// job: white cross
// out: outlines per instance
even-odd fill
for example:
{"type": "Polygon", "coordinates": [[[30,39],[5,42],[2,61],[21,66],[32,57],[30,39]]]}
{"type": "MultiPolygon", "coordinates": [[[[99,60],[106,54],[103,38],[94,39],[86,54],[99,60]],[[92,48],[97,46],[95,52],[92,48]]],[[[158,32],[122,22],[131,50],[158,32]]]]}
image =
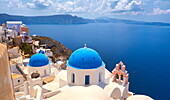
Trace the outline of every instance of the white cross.
{"type": "Polygon", "coordinates": [[[87,44],[84,44],[84,48],[87,48],[86,45],[87,44]]]}

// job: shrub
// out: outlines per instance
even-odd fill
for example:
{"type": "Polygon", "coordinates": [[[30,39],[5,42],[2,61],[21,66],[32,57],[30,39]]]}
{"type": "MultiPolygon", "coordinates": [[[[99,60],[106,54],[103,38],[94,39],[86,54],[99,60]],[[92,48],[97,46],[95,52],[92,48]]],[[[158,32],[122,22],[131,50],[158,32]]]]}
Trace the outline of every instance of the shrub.
{"type": "Polygon", "coordinates": [[[22,43],[20,46],[20,49],[23,51],[27,54],[31,54],[32,52],[32,46],[26,43],[22,43]]]}

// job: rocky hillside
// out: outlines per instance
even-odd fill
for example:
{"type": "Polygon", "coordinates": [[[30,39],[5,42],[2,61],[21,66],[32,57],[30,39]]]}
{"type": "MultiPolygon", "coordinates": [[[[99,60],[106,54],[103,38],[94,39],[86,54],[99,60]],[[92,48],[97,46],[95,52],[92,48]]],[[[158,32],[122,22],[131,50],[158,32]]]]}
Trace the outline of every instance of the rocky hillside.
{"type": "Polygon", "coordinates": [[[51,49],[53,53],[55,58],[62,56],[63,57],[67,59],[68,59],[72,52],[72,51],[64,46],[64,45],[57,41],[48,37],[45,37],[39,36],[38,39],[40,42],[40,46],[42,44],[46,44],[47,46],[47,48],[51,49]]]}

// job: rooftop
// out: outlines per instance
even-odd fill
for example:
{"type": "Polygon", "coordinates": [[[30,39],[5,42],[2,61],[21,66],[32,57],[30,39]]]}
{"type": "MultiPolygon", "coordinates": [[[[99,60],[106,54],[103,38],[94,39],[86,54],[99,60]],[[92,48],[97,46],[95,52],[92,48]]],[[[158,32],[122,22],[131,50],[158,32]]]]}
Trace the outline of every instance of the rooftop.
{"type": "Polygon", "coordinates": [[[154,100],[148,96],[144,95],[134,95],[129,97],[128,96],[127,100],[154,100]]]}
{"type": "Polygon", "coordinates": [[[15,79],[19,77],[22,77],[22,75],[14,73],[11,73],[12,79],[15,79]]]}
{"type": "Polygon", "coordinates": [[[45,66],[49,64],[49,60],[48,59],[44,54],[38,53],[39,54],[35,54],[32,56],[31,57],[29,61],[29,62],[28,66],[33,67],[40,67],[45,66]]]}
{"type": "Polygon", "coordinates": [[[92,85],[87,87],[81,86],[71,86],[67,85],[62,88],[60,93],[51,97],[46,99],[47,100],[71,100],[69,99],[74,100],[110,100],[110,99],[109,95],[105,92],[104,92],[102,88],[96,85],[92,85]]]}
{"type": "Polygon", "coordinates": [[[7,24],[22,24],[22,21],[6,21],[7,24]]]}

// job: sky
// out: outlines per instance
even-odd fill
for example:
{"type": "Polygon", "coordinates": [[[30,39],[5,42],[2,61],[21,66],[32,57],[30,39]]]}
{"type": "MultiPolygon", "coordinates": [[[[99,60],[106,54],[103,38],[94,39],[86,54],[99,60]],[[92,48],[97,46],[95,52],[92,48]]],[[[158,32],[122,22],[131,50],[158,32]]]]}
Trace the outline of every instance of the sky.
{"type": "Polygon", "coordinates": [[[89,18],[108,17],[121,19],[125,19],[141,21],[158,22],[163,22],[170,23],[170,0],[0,0],[0,13],[5,13],[13,15],[35,16],[49,15],[64,14],[69,14],[76,15],[80,17],[89,18]]]}

